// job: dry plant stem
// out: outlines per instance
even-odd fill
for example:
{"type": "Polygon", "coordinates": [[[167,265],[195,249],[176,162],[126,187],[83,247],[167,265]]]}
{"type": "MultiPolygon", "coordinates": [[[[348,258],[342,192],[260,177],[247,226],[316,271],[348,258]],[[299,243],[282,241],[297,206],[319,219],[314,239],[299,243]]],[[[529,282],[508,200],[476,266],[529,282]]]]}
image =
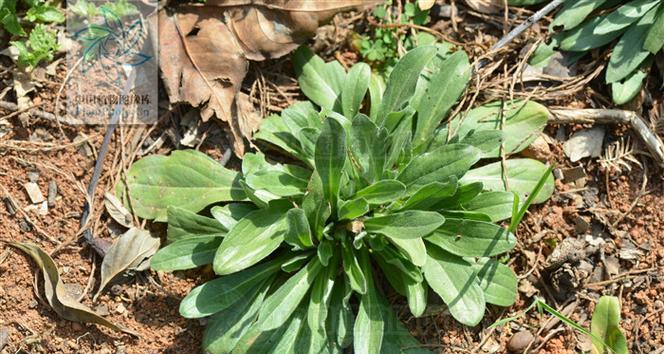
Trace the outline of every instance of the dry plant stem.
{"type": "Polygon", "coordinates": [[[501,48],[518,36],[527,29],[537,22],[556,8],[566,0],[554,0],[528,18],[528,19],[518,26],[516,27],[500,40],[490,48],[494,50],[501,48]]]}
{"type": "Polygon", "coordinates": [[[579,124],[628,124],[646,146],[659,166],[664,167],[664,145],[659,137],[653,133],[641,117],[638,116],[635,112],[623,110],[597,109],[550,109],[549,123],[570,124],[570,123],[579,124]]]}
{"type": "Polygon", "coordinates": [[[4,101],[0,101],[0,108],[6,109],[15,112],[1,118],[9,118],[14,115],[22,113],[28,111],[33,111],[29,114],[45,119],[50,120],[55,120],[55,116],[51,113],[39,110],[32,110],[39,105],[32,106],[26,109],[21,110],[16,104],[9,102],[4,101]]]}

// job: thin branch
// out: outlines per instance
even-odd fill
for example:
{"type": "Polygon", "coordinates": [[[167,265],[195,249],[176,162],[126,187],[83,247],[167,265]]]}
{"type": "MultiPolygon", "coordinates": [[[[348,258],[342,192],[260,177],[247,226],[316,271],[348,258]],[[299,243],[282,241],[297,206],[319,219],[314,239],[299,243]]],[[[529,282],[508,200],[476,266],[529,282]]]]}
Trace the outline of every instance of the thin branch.
{"type": "Polygon", "coordinates": [[[507,44],[541,19],[562,4],[566,0],[554,0],[532,15],[528,19],[512,30],[500,40],[495,44],[491,48],[491,50],[496,50],[506,45],[507,44]]]}

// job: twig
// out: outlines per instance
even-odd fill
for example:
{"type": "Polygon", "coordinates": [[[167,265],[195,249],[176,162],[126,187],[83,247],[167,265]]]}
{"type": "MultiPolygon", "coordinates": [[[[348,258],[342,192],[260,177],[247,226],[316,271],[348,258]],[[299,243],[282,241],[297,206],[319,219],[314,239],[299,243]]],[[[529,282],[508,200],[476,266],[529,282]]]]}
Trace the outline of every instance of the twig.
{"type": "Polygon", "coordinates": [[[527,29],[537,22],[556,8],[566,0],[554,0],[535,13],[531,16],[525,21],[511,31],[490,48],[494,50],[501,48],[518,36],[527,29]]]}
{"type": "Polygon", "coordinates": [[[646,146],[659,166],[664,167],[664,145],[659,137],[653,133],[641,117],[634,112],[623,110],[599,109],[550,109],[549,122],[554,123],[568,124],[572,123],[577,124],[625,124],[630,126],[634,132],[646,146]]]}
{"type": "Polygon", "coordinates": [[[30,114],[38,117],[50,120],[54,120],[55,116],[51,113],[40,110],[33,110],[40,105],[36,105],[26,108],[28,109],[21,109],[15,104],[10,102],[4,101],[0,101],[0,108],[6,109],[15,112],[1,118],[8,118],[14,115],[22,113],[27,111],[31,111],[30,114]]]}

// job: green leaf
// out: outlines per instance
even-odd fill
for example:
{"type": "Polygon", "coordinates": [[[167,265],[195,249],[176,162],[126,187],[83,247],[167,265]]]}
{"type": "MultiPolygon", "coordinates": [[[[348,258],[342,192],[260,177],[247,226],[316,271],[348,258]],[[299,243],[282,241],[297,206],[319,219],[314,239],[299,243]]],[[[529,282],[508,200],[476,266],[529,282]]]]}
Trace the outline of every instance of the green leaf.
{"type": "Polygon", "coordinates": [[[609,348],[615,354],[624,354],[628,353],[627,343],[620,329],[620,303],[618,297],[608,296],[601,296],[592,316],[591,328],[591,332],[596,338],[592,338],[593,348],[597,353],[601,354],[607,352],[609,348]]]}
{"type": "MultiPolygon", "coordinates": [[[[249,203],[230,203],[223,206],[215,206],[210,209],[210,212],[212,215],[225,229],[230,230],[240,220],[249,213],[256,210],[255,206],[249,203]]],[[[169,214],[169,225],[171,221],[169,214]]]]}
{"type": "Polygon", "coordinates": [[[342,258],[344,271],[349,281],[351,288],[355,291],[361,294],[365,294],[367,290],[367,280],[353,249],[346,239],[342,239],[342,258]]]}
{"type": "MultiPolygon", "coordinates": [[[[463,140],[470,138],[472,143],[472,135],[486,131],[502,131],[504,142],[505,153],[510,154],[520,152],[531,144],[543,130],[548,120],[548,111],[544,106],[531,101],[525,102],[521,101],[507,102],[502,103],[495,101],[473,109],[463,118],[454,119],[450,124],[456,136],[463,140]]],[[[482,151],[482,157],[500,157],[499,143],[492,150],[488,151],[479,147],[482,151]]],[[[440,131],[446,136],[446,130],[440,131]]],[[[438,141],[443,139],[436,137],[438,141]]]]}
{"type": "Polygon", "coordinates": [[[316,170],[321,179],[325,197],[333,205],[335,205],[339,190],[339,186],[342,172],[346,159],[346,135],[342,126],[334,119],[329,118],[324,121],[321,133],[316,143],[315,158],[315,162],[316,170]]]}
{"type": "Polygon", "coordinates": [[[305,249],[313,247],[313,239],[308,221],[304,209],[294,208],[287,211],[287,231],[284,238],[285,242],[299,249],[305,249]]]}
{"type": "MultiPolygon", "coordinates": [[[[385,168],[389,170],[396,164],[399,167],[401,167],[409,162],[411,158],[412,123],[415,112],[409,105],[404,110],[393,114],[400,115],[400,121],[390,135],[388,139],[391,143],[388,152],[385,168]]],[[[387,117],[389,118],[392,114],[387,117]]]]}
{"type": "Polygon", "coordinates": [[[328,311],[327,326],[328,337],[329,341],[337,345],[341,348],[345,348],[351,345],[352,339],[352,332],[354,316],[349,303],[349,298],[353,291],[347,281],[337,279],[331,295],[330,305],[328,311]]]}
{"type": "Polygon", "coordinates": [[[599,34],[609,33],[624,28],[637,21],[653,7],[659,3],[651,0],[634,0],[619,7],[604,17],[594,30],[594,33],[599,34]]]}
{"type": "Polygon", "coordinates": [[[659,11],[656,16],[655,21],[649,30],[646,36],[644,43],[643,48],[649,51],[653,54],[655,54],[661,50],[664,45],[664,6],[660,6],[659,11]]]}
{"type": "Polygon", "coordinates": [[[379,128],[366,116],[362,114],[358,114],[353,118],[350,133],[350,150],[351,162],[354,168],[366,184],[370,184],[381,179],[385,167],[387,139],[387,131],[383,128],[379,128]]]}
{"type": "MultiPolygon", "coordinates": [[[[194,150],[185,150],[181,151],[173,151],[170,156],[153,155],[143,158],[132,165],[127,176],[127,184],[131,197],[131,206],[136,214],[140,217],[157,221],[167,221],[167,207],[174,206],[194,212],[198,212],[210,204],[222,201],[244,200],[246,196],[239,182],[239,177],[236,172],[226,169],[217,162],[204,154],[194,150]]],[[[117,195],[126,197],[123,183],[117,185],[117,195]]]]}
{"type": "Polygon", "coordinates": [[[513,271],[507,266],[492,259],[483,258],[473,265],[478,277],[480,286],[483,289],[485,298],[487,303],[507,307],[512,305],[516,302],[518,280],[513,271]]]}
{"type": "Polygon", "coordinates": [[[645,38],[649,29],[653,24],[655,20],[656,9],[651,9],[635,24],[630,27],[616,44],[612,53],[607,67],[606,76],[607,83],[613,83],[625,78],[638,68],[641,63],[651,54],[648,50],[644,49],[645,38]]]}
{"type": "Polygon", "coordinates": [[[436,47],[432,46],[422,46],[409,51],[401,58],[394,68],[389,77],[379,110],[376,117],[377,125],[382,126],[387,115],[391,112],[399,111],[406,102],[411,98],[415,91],[420,72],[436,53],[436,47]]]}
{"type": "Polygon", "coordinates": [[[168,224],[167,233],[167,241],[172,242],[192,237],[215,236],[221,236],[225,235],[228,229],[218,221],[178,207],[170,206],[167,209],[168,224]]]}
{"type": "Polygon", "coordinates": [[[263,169],[251,174],[246,175],[246,181],[249,186],[256,190],[264,190],[275,195],[284,197],[302,195],[306,189],[311,172],[299,168],[295,166],[284,167],[284,170],[267,169],[263,169]]]}
{"type": "Polygon", "coordinates": [[[300,305],[294,312],[290,319],[282,326],[276,329],[268,331],[264,331],[260,328],[259,323],[255,323],[247,333],[242,337],[240,341],[234,349],[232,353],[261,354],[280,354],[284,353],[291,354],[295,354],[293,350],[299,333],[302,328],[305,324],[306,308],[300,305]]]}
{"type": "Polygon", "coordinates": [[[316,249],[317,253],[317,257],[318,257],[322,265],[326,267],[329,265],[330,260],[335,254],[334,246],[330,240],[326,239],[322,239],[317,248],[316,249]]]}
{"type": "Polygon", "coordinates": [[[378,205],[392,202],[400,198],[406,192],[406,186],[402,183],[396,180],[391,180],[387,179],[385,180],[381,180],[373,184],[358,191],[355,195],[356,198],[364,198],[369,204],[378,205]]]}
{"type": "Polygon", "coordinates": [[[287,273],[293,273],[297,271],[303,267],[312,256],[315,252],[312,250],[308,250],[303,252],[298,252],[294,254],[287,260],[281,265],[281,270],[287,273]]]}
{"type": "Polygon", "coordinates": [[[434,131],[438,126],[442,119],[446,117],[449,111],[463,93],[470,78],[471,70],[467,55],[462,51],[457,51],[441,64],[431,76],[430,81],[419,104],[415,107],[418,115],[417,122],[413,139],[413,145],[416,151],[424,151],[430,141],[434,131]]]}
{"type": "Polygon", "coordinates": [[[569,30],[576,27],[584,21],[584,19],[603,4],[607,0],[580,0],[576,1],[565,2],[563,6],[556,16],[549,29],[553,29],[562,26],[564,30],[569,30]]]}
{"type": "Polygon", "coordinates": [[[322,267],[317,257],[313,259],[303,268],[290,278],[266,299],[260,310],[257,322],[257,326],[263,331],[275,329],[286,323],[310,289],[314,281],[320,272],[322,267]]]}
{"type": "Polygon", "coordinates": [[[371,68],[366,63],[356,63],[350,70],[346,76],[341,93],[342,111],[347,118],[352,119],[358,113],[363,100],[369,86],[371,75],[371,68]]]}
{"type": "Polygon", "coordinates": [[[500,130],[482,130],[480,131],[472,131],[461,140],[460,143],[473,146],[481,151],[481,158],[488,158],[495,157],[497,151],[499,153],[501,144],[505,141],[505,133],[500,130]]]}
{"type": "Polygon", "coordinates": [[[271,115],[262,121],[259,131],[254,134],[254,139],[264,141],[274,145],[280,148],[284,151],[306,163],[311,165],[313,160],[313,154],[308,152],[301,141],[300,133],[306,130],[302,129],[294,133],[289,131],[289,129],[285,121],[281,116],[275,115],[271,115]]]}
{"type": "Polygon", "coordinates": [[[450,181],[444,183],[438,182],[432,182],[421,187],[412,195],[408,198],[404,204],[400,206],[400,210],[406,210],[410,209],[421,210],[429,210],[434,205],[443,200],[453,196],[456,192],[457,188],[457,184],[456,177],[452,177],[450,181]]]}
{"type": "Polygon", "coordinates": [[[603,46],[609,43],[619,36],[624,32],[624,29],[604,34],[593,34],[594,30],[605,16],[597,16],[587,21],[582,25],[571,30],[561,33],[559,38],[560,44],[560,49],[567,51],[583,52],[603,46]]]}
{"type": "Polygon", "coordinates": [[[203,350],[209,353],[229,353],[233,350],[240,340],[250,329],[257,316],[259,310],[269,289],[269,286],[262,286],[260,290],[252,296],[243,296],[235,305],[217,313],[211,317],[206,325],[202,341],[202,346],[203,350]]]}
{"type": "Polygon", "coordinates": [[[184,298],[180,304],[180,314],[186,318],[199,318],[211,315],[228,308],[233,305],[239,300],[248,296],[250,290],[256,288],[279,270],[281,263],[286,259],[282,258],[277,259],[261,264],[241,272],[235,273],[211,280],[195,288],[184,298]]]}
{"type": "Polygon", "coordinates": [[[308,186],[308,191],[303,199],[302,208],[304,209],[314,236],[319,240],[322,236],[323,230],[327,220],[331,213],[331,207],[325,198],[321,179],[316,171],[314,172],[308,186]]]}
{"type": "Polygon", "coordinates": [[[392,251],[387,254],[383,251],[373,253],[374,258],[380,267],[385,277],[395,290],[400,294],[407,297],[410,309],[414,316],[418,317],[422,315],[426,307],[426,287],[422,283],[423,278],[418,268],[409,263],[401,261],[401,257],[395,256],[396,252],[387,247],[383,250],[392,251]]]}
{"type": "Polygon", "coordinates": [[[478,212],[489,216],[492,222],[496,222],[510,218],[512,215],[512,208],[514,201],[514,195],[509,192],[496,191],[494,192],[488,192],[482,193],[463,205],[464,209],[470,211],[478,212]]]}
{"type": "Polygon", "coordinates": [[[382,101],[383,94],[385,90],[385,83],[382,76],[375,73],[371,73],[371,77],[368,85],[370,100],[370,113],[369,115],[372,121],[376,121],[378,110],[382,101]]]}
{"type": "Polygon", "coordinates": [[[338,257],[334,257],[330,263],[319,275],[314,282],[311,292],[307,316],[307,324],[311,334],[311,345],[309,349],[309,353],[320,353],[328,343],[326,324],[332,295],[332,291],[335,283],[336,273],[338,269],[338,257]]]}
{"type": "Polygon", "coordinates": [[[421,186],[432,182],[443,181],[453,176],[459,178],[465,174],[470,168],[474,164],[480,159],[480,151],[472,146],[460,144],[450,144],[420,155],[412,159],[410,163],[402,170],[397,179],[407,185],[410,190],[416,190],[421,186]]]}
{"type": "Polygon", "coordinates": [[[429,234],[445,223],[445,218],[436,212],[413,210],[409,210],[397,213],[392,213],[387,215],[368,218],[364,220],[364,227],[367,232],[381,234],[394,239],[405,239],[420,238],[429,234]]]}
{"type": "Polygon", "coordinates": [[[292,58],[295,70],[302,92],[312,101],[324,109],[331,111],[338,107],[338,97],[342,90],[346,75],[342,66],[337,61],[326,63],[319,57],[311,52],[309,48],[305,46],[301,46],[293,54],[292,58]]]}
{"type": "Polygon", "coordinates": [[[370,208],[368,202],[364,198],[359,198],[348,201],[343,201],[339,203],[338,218],[340,220],[351,220],[359,217],[369,212],[370,208]]]}
{"type": "Polygon", "coordinates": [[[423,348],[420,342],[413,337],[410,333],[403,325],[392,310],[384,297],[379,297],[379,304],[382,315],[383,321],[386,325],[383,337],[383,341],[381,347],[381,353],[386,354],[430,354],[433,353],[423,348]]]}
{"type": "Polygon", "coordinates": [[[287,228],[286,215],[287,203],[276,203],[267,208],[252,212],[237,223],[228,233],[216,253],[213,264],[214,272],[219,275],[231,274],[252,266],[276,250],[284,239],[284,235],[287,228]]]}
{"type": "Polygon", "coordinates": [[[426,247],[424,243],[423,239],[419,238],[414,239],[392,238],[388,238],[390,242],[391,242],[407,256],[408,260],[417,266],[423,266],[426,262],[426,247]]]}
{"type": "Polygon", "coordinates": [[[483,213],[473,211],[459,210],[442,210],[438,212],[446,218],[459,219],[466,219],[471,220],[488,222],[492,222],[491,218],[487,215],[483,213]]]}
{"type": "Polygon", "coordinates": [[[361,254],[361,267],[366,271],[367,287],[367,292],[361,296],[360,303],[353,330],[354,344],[354,353],[360,354],[379,353],[382,344],[385,327],[385,325],[379,305],[379,297],[373,282],[373,278],[368,253],[365,249],[361,254]]]}
{"type": "Polygon", "coordinates": [[[26,14],[26,19],[32,22],[40,21],[41,22],[46,22],[61,23],[65,21],[65,17],[62,11],[56,7],[51,5],[43,4],[38,4],[38,5],[29,9],[26,14]]]}
{"type": "Polygon", "coordinates": [[[16,0],[4,0],[0,5],[0,24],[10,33],[17,36],[24,36],[25,32],[21,26],[18,18],[16,14],[16,0]]]}
{"type": "MultiPolygon", "coordinates": [[[[57,40],[56,32],[48,29],[48,27],[42,24],[37,24],[32,30],[27,41],[23,42],[16,41],[10,42],[19,52],[17,62],[21,67],[34,68],[42,61],[51,61],[55,53],[59,48],[57,40]]],[[[12,23],[15,19],[15,15],[10,14],[2,20],[8,28],[21,29],[16,27],[17,24],[12,23]]]]}
{"type": "Polygon", "coordinates": [[[643,83],[643,81],[648,74],[642,70],[637,70],[632,73],[622,82],[615,82],[611,84],[612,94],[612,98],[615,104],[620,105],[625,104],[632,100],[641,90],[643,83]]]}
{"type": "Polygon", "coordinates": [[[426,238],[426,240],[451,253],[459,256],[478,257],[487,257],[506,252],[512,249],[516,244],[516,237],[506,229],[492,223],[465,219],[456,219],[448,218],[443,225],[430,236],[426,238]]]}
{"type": "MultiPolygon", "coordinates": [[[[528,194],[533,190],[548,167],[538,161],[529,159],[510,159],[505,162],[510,191],[517,192],[522,199],[525,199],[528,194]]],[[[465,183],[482,182],[485,191],[505,191],[505,186],[503,180],[502,162],[496,162],[469,171],[461,180],[461,183],[465,183]]],[[[547,200],[553,192],[554,188],[553,176],[550,174],[543,188],[534,200],[534,203],[541,203],[547,200]]]]}
{"type": "Polygon", "coordinates": [[[483,184],[480,182],[475,182],[471,183],[459,183],[456,191],[454,195],[449,198],[445,198],[434,205],[431,209],[434,210],[438,210],[442,212],[446,210],[455,209],[460,209],[460,205],[467,203],[481,193],[483,189],[483,184]]]}
{"type": "Polygon", "coordinates": [[[150,265],[153,270],[162,271],[170,271],[188,269],[194,268],[203,265],[212,263],[216,252],[223,239],[219,237],[202,236],[182,239],[171,244],[161,249],[151,258],[150,265]]]}
{"type": "Polygon", "coordinates": [[[425,278],[430,286],[441,298],[447,305],[450,312],[455,319],[463,324],[470,326],[475,326],[480,322],[484,314],[486,304],[483,292],[478,282],[474,271],[471,265],[459,257],[455,256],[435,247],[427,247],[428,258],[423,268],[425,278]]]}

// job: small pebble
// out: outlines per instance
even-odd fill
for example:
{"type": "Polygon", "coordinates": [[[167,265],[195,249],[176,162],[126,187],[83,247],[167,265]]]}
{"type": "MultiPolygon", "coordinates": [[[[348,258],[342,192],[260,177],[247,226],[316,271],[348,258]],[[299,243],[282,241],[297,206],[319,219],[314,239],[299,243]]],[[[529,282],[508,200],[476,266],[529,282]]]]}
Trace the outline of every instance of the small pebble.
{"type": "Polygon", "coordinates": [[[1,350],[8,344],[9,340],[9,332],[7,328],[6,327],[2,327],[1,329],[0,327],[0,350],[1,350]]]}
{"type": "Polygon", "coordinates": [[[28,182],[24,184],[24,187],[30,199],[33,204],[38,204],[44,201],[45,199],[39,187],[36,183],[32,182],[28,182]]]}
{"type": "Polygon", "coordinates": [[[29,222],[24,218],[19,221],[19,226],[22,232],[29,232],[33,229],[32,228],[29,222]]]}
{"type": "Polygon", "coordinates": [[[13,203],[11,199],[7,197],[6,196],[3,200],[7,211],[10,215],[14,215],[16,212],[16,207],[13,203]]]}
{"type": "Polygon", "coordinates": [[[39,176],[39,172],[33,171],[29,172],[28,171],[27,176],[29,181],[35,183],[38,181],[40,174],[39,176]]]}
{"type": "Polygon", "coordinates": [[[127,311],[126,310],[125,306],[122,303],[118,305],[115,310],[117,314],[122,314],[127,311]]]}
{"type": "Polygon", "coordinates": [[[522,330],[512,336],[508,343],[507,347],[510,352],[519,353],[524,351],[530,343],[534,340],[534,336],[530,332],[526,330],[522,330]]]}
{"type": "Polygon", "coordinates": [[[48,207],[52,208],[55,206],[58,190],[57,184],[55,180],[50,180],[48,186],[48,198],[47,196],[48,203],[48,207]]]}
{"type": "Polygon", "coordinates": [[[101,316],[105,316],[109,315],[109,310],[107,305],[103,304],[101,304],[95,308],[95,313],[96,313],[101,316]]]}

